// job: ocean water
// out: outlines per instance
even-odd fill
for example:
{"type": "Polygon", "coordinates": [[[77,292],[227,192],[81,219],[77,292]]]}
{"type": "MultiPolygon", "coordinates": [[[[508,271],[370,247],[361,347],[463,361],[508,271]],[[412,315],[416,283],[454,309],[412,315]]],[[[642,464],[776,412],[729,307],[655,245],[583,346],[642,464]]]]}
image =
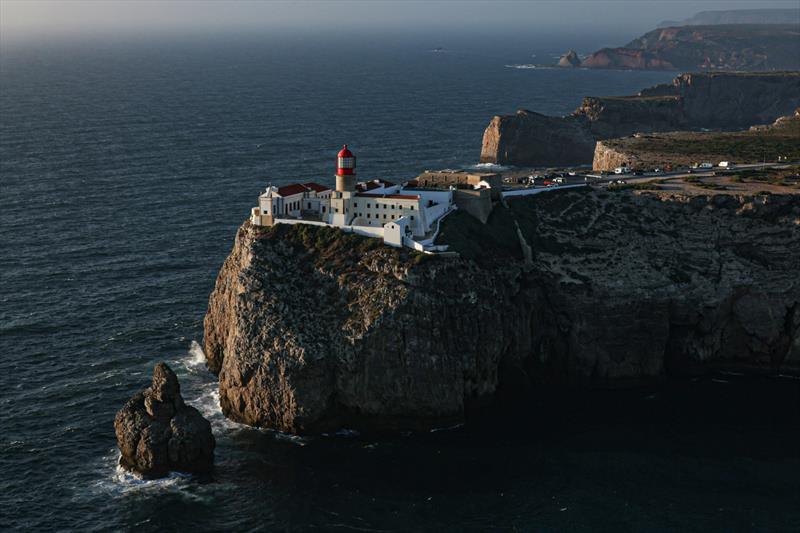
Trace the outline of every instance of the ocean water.
{"type": "Polygon", "coordinates": [[[492,115],[527,108],[551,114],[568,113],[588,94],[626,94],[673,77],[671,73],[575,71],[523,67],[569,47],[570,43],[484,42],[450,39],[444,52],[430,51],[441,43],[429,38],[239,37],[213,35],[204,38],[2,43],[0,58],[0,361],[0,530],[158,531],[257,530],[385,531],[738,530],[800,530],[800,448],[797,383],[724,379],[688,383],[679,388],[586,395],[559,391],[538,395],[519,413],[503,413],[448,430],[376,439],[346,431],[336,435],[299,438],[239,426],[221,417],[214,377],[205,370],[202,349],[202,320],[215,276],[259,191],[269,184],[311,179],[331,184],[335,153],[344,142],[357,153],[361,178],[409,179],[424,169],[475,165],[483,130],[492,115]],[[112,421],[117,408],[148,383],[154,362],[165,360],[178,372],[185,398],[211,419],[218,445],[214,480],[202,483],[184,475],[147,483],[119,470],[112,421]]]}

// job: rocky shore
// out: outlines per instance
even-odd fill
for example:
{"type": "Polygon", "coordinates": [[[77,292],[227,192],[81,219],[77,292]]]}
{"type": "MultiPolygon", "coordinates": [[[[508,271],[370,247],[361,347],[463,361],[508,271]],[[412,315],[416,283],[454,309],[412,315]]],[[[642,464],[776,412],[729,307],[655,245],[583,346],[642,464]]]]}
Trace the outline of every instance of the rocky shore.
{"type": "Polygon", "coordinates": [[[227,417],[245,424],[308,434],[343,427],[359,429],[428,429],[462,421],[474,406],[496,397],[519,398],[521,392],[541,385],[614,386],[727,369],[761,373],[800,373],[800,285],[796,274],[800,244],[800,198],[792,195],[663,197],[620,191],[566,191],[518,198],[496,208],[486,226],[458,211],[446,219],[439,239],[459,252],[460,258],[433,257],[383,246],[375,240],[311,226],[240,227],[231,253],[219,274],[205,320],[205,349],[210,369],[219,374],[221,407],[227,417]]]}
{"type": "Polygon", "coordinates": [[[483,134],[480,162],[524,166],[591,164],[597,141],[640,133],[707,129],[738,130],[772,122],[781,116],[791,114],[800,104],[800,72],[777,73],[685,73],[675,78],[671,84],[664,84],[642,90],[638,95],[615,97],[586,97],[573,114],[562,117],[552,117],[521,109],[515,115],[494,116],[483,134]]]}

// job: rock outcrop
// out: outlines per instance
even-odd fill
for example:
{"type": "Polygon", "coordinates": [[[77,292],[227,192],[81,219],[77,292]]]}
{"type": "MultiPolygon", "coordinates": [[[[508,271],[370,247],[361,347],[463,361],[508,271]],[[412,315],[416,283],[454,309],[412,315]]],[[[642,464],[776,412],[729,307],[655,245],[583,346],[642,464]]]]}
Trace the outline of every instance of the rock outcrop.
{"type": "Polygon", "coordinates": [[[117,414],[115,420],[115,430],[121,455],[120,464],[125,468],[136,472],[147,478],[163,477],[171,471],[195,473],[208,473],[213,465],[215,443],[210,424],[196,409],[184,403],[176,374],[164,363],[159,363],[155,366],[151,386],[132,397],[117,414]]]}
{"type": "Polygon", "coordinates": [[[796,24],[733,24],[727,25],[692,26],[676,26],[656,29],[634,40],[622,47],[601,49],[584,58],[581,67],[588,68],[667,70],[702,69],[736,71],[740,70],[761,71],[790,70],[800,68],[800,33],[796,24]]]}
{"type": "Polygon", "coordinates": [[[577,67],[581,66],[581,61],[577,54],[574,50],[570,50],[560,58],[556,66],[569,68],[573,67],[577,67]]]}
{"type": "Polygon", "coordinates": [[[676,77],[671,84],[664,84],[642,90],[638,95],[617,97],[587,97],[572,114],[564,117],[552,117],[529,111],[518,111],[515,115],[495,116],[484,132],[480,162],[532,166],[588,164],[592,162],[596,141],[627,136],[637,132],[657,132],[706,128],[733,130],[771,122],[781,116],[789,114],[800,105],[800,72],[780,73],[687,73],[676,77]]]}
{"type": "Polygon", "coordinates": [[[458,211],[445,219],[438,241],[448,243],[462,257],[432,257],[383,246],[376,240],[311,226],[241,227],[210,298],[205,341],[210,367],[219,373],[221,406],[227,417],[246,424],[300,433],[324,431],[343,426],[358,429],[422,429],[461,421],[476,405],[501,397],[518,398],[517,392],[544,384],[603,385],[637,382],[727,368],[750,372],[800,372],[800,283],[796,274],[800,240],[800,198],[793,196],[661,198],[622,192],[566,191],[508,200],[508,207],[497,207],[486,225],[458,211]]]}

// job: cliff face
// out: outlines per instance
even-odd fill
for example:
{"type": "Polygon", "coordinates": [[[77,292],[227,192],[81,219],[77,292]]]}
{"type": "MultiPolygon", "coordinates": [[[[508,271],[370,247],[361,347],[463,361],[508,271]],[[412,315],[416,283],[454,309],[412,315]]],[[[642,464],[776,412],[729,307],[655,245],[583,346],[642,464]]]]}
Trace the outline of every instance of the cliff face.
{"type": "Polygon", "coordinates": [[[623,47],[602,49],[586,57],[580,66],[587,68],[644,69],[653,70],[702,69],[727,70],[783,70],[800,68],[800,34],[795,24],[732,24],[731,25],[679,26],[656,29],[632,41],[623,47]]]}
{"type": "Polygon", "coordinates": [[[515,115],[495,116],[486,129],[483,136],[480,162],[521,165],[526,164],[537,165],[560,164],[565,161],[578,164],[591,162],[591,153],[596,141],[589,128],[587,118],[576,114],[565,117],[552,117],[521,109],[515,115]]]}
{"type": "Polygon", "coordinates": [[[609,384],[730,367],[768,372],[800,371],[800,287],[796,273],[800,236],[800,202],[792,196],[679,198],[667,200],[621,192],[559,192],[509,201],[509,208],[497,208],[485,226],[458,212],[447,218],[440,238],[461,252],[461,258],[439,258],[388,248],[371,240],[323,228],[296,226],[255,228],[246,223],[239,229],[233,251],[220,272],[205,321],[205,347],[211,369],[219,372],[221,405],[227,417],[244,423],[294,432],[317,432],[343,426],[355,428],[431,428],[461,420],[473,402],[534,387],[539,383],[609,384]]]}
{"type": "Polygon", "coordinates": [[[657,132],[703,128],[740,129],[773,121],[780,116],[789,114],[800,105],[800,72],[762,74],[750,73],[691,73],[679,75],[673,82],[642,90],[637,96],[621,97],[587,97],[573,113],[565,117],[551,117],[528,111],[520,111],[513,115],[495,116],[484,132],[480,162],[532,166],[586,164],[592,161],[596,141],[630,135],[636,132],[657,132]]]}

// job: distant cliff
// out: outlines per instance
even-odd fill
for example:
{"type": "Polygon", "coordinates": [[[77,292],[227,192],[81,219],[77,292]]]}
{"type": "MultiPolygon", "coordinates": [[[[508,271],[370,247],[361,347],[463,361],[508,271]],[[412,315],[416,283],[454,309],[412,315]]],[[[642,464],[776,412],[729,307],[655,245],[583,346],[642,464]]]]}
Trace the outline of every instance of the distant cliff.
{"type": "Polygon", "coordinates": [[[683,26],[662,28],[651,31],[622,47],[602,49],[591,54],[581,62],[581,66],[587,68],[640,69],[657,70],[682,70],[691,69],[764,71],[769,70],[787,70],[800,68],[800,27],[792,24],[768,24],[760,25],[731,24],[733,25],[683,26]]]}
{"type": "Polygon", "coordinates": [[[671,84],[660,85],[641,91],[637,96],[617,97],[587,97],[572,114],[564,117],[552,117],[525,110],[519,111],[514,115],[494,116],[484,133],[480,161],[524,166],[586,164],[592,162],[596,140],[627,136],[637,132],[656,132],[705,128],[734,130],[772,122],[778,117],[792,113],[800,104],[800,72],[776,73],[687,73],[676,77],[671,84]]]}
{"type": "Polygon", "coordinates": [[[664,21],[658,24],[659,28],[672,26],[736,24],[800,24],[800,8],[792,9],[751,9],[707,11],[700,12],[689,18],[679,21],[664,21]]]}
{"type": "Polygon", "coordinates": [[[462,254],[460,258],[431,257],[384,246],[375,240],[312,226],[240,227],[232,252],[220,271],[205,319],[205,348],[210,369],[219,373],[221,407],[228,418],[247,424],[303,433],[346,427],[358,429],[427,429],[461,421],[475,405],[500,395],[513,399],[520,392],[543,384],[602,385],[629,383],[724,369],[770,373],[800,372],[800,284],[796,272],[800,235],[800,200],[794,196],[660,198],[623,192],[596,192],[584,190],[517,198],[496,209],[485,226],[458,211],[446,219],[440,238],[462,254]]]}

